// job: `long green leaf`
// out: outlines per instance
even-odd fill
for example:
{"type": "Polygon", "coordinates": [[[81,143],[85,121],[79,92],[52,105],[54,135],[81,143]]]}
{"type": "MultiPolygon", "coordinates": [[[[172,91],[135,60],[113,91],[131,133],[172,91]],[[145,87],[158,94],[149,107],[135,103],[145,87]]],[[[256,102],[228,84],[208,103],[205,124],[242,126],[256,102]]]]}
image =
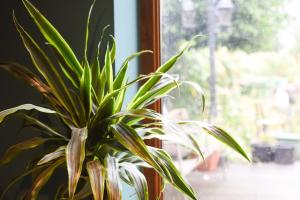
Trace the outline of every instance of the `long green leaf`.
{"type": "Polygon", "coordinates": [[[80,77],[83,70],[79,62],[74,53],[62,36],[60,34],[48,20],[27,0],[23,0],[23,3],[30,14],[31,16],[34,20],[37,26],[47,41],[51,44],[56,47],[68,64],[77,75],[79,77],[80,77]]]}
{"type": "Polygon", "coordinates": [[[69,188],[69,197],[71,200],[74,196],[80,176],[82,169],[83,162],[85,158],[85,144],[87,137],[87,128],[83,128],[77,129],[79,128],[73,128],[71,138],[67,146],[66,151],[66,158],[68,174],[68,180],[69,185],[68,190],[69,188]]]}
{"type": "Polygon", "coordinates": [[[109,26],[109,24],[102,29],[102,31],[101,35],[100,40],[97,46],[97,51],[95,56],[94,61],[91,67],[92,76],[92,80],[93,88],[94,88],[96,93],[99,100],[101,100],[101,93],[103,93],[101,90],[102,86],[101,88],[102,81],[103,82],[105,81],[101,79],[100,61],[99,59],[101,46],[104,34],[105,34],[105,32],[109,26]]]}
{"type": "Polygon", "coordinates": [[[128,109],[134,109],[142,107],[149,102],[152,102],[153,99],[158,99],[167,94],[175,88],[179,86],[178,82],[171,80],[167,79],[165,82],[162,78],[162,80],[159,84],[155,85],[152,89],[148,91],[143,95],[128,105],[128,109]]]}
{"type": "Polygon", "coordinates": [[[87,64],[88,62],[88,58],[87,53],[88,55],[87,49],[88,51],[89,34],[89,29],[90,19],[93,8],[96,1],[97,0],[93,0],[93,1],[90,7],[87,19],[86,26],[85,44],[84,53],[84,59],[87,64]]]}
{"type": "Polygon", "coordinates": [[[105,159],[104,165],[106,169],[106,184],[107,196],[107,200],[122,200],[120,179],[119,176],[119,167],[117,161],[114,157],[112,157],[109,155],[107,155],[107,156],[105,159]]]}
{"type": "Polygon", "coordinates": [[[105,95],[101,102],[100,106],[107,103],[107,101],[108,101],[112,98],[116,97],[117,95],[117,99],[121,94],[120,93],[124,90],[125,90],[129,87],[136,83],[154,76],[160,76],[163,74],[159,73],[150,73],[152,74],[145,75],[141,75],[139,76],[135,79],[129,82],[120,88],[119,89],[115,89],[111,92],[105,95]]]}
{"type": "Polygon", "coordinates": [[[160,168],[156,162],[151,155],[142,139],[133,128],[130,127],[123,123],[119,123],[111,126],[114,134],[117,140],[126,148],[134,154],[135,154],[152,166],[157,169],[159,169],[160,168]]]}
{"type": "Polygon", "coordinates": [[[111,55],[110,51],[109,46],[108,44],[105,56],[105,64],[104,68],[106,76],[106,80],[108,91],[109,92],[113,92],[113,68],[111,60],[111,55]]]}
{"type": "MultiPolygon", "coordinates": [[[[169,71],[174,65],[177,61],[190,46],[192,41],[185,46],[185,48],[176,55],[171,58],[164,64],[159,67],[156,71],[156,72],[160,72],[165,73],[169,71]]],[[[134,97],[132,101],[134,101],[138,98],[140,97],[150,90],[154,85],[158,83],[161,78],[162,77],[152,77],[144,84],[140,87],[138,91],[134,97]]]]}
{"type": "Polygon", "coordinates": [[[197,199],[194,192],[191,187],[187,182],[182,176],[180,172],[175,166],[170,156],[163,150],[159,149],[151,148],[151,151],[153,155],[153,157],[155,157],[158,163],[161,165],[163,169],[167,169],[169,175],[163,174],[160,172],[161,175],[171,184],[180,191],[189,197],[194,200],[198,200],[197,199]],[[170,175],[171,179],[169,177],[170,175]]]}
{"type": "Polygon", "coordinates": [[[234,150],[241,155],[247,160],[250,161],[250,159],[242,147],[237,143],[233,137],[224,130],[216,126],[215,125],[202,123],[201,125],[204,130],[208,133],[214,137],[218,140],[232,148],[234,150]]]}
{"type": "Polygon", "coordinates": [[[87,119],[88,119],[90,114],[92,110],[92,95],[91,91],[92,87],[92,81],[90,68],[87,66],[86,66],[82,75],[80,82],[80,95],[85,108],[85,114],[87,119]]]}
{"type": "MultiPolygon", "coordinates": [[[[126,95],[127,88],[126,88],[122,90],[121,90],[115,99],[116,99],[115,113],[116,112],[120,112],[124,104],[124,100],[126,95]]],[[[116,91],[118,90],[113,90],[116,91]]]]}
{"type": "Polygon", "coordinates": [[[49,58],[48,58],[46,54],[37,44],[33,39],[23,28],[18,22],[15,16],[14,17],[14,22],[17,29],[22,39],[24,45],[30,54],[30,55],[35,66],[43,76],[46,80],[52,90],[52,91],[59,100],[62,105],[73,115],[79,115],[79,114],[75,108],[74,102],[65,84],[57,70],[53,65],[49,58]]]}
{"type": "Polygon", "coordinates": [[[79,82],[80,76],[79,78],[75,72],[71,70],[71,67],[69,67],[67,62],[65,60],[61,54],[57,49],[56,47],[49,43],[46,44],[51,48],[57,59],[58,63],[60,66],[62,71],[67,79],[71,82],[74,87],[79,88],[79,82]]]}
{"type": "Polygon", "coordinates": [[[206,132],[218,140],[231,148],[242,156],[247,160],[250,161],[250,159],[247,154],[238,142],[226,131],[212,124],[200,122],[198,121],[183,121],[178,123],[183,124],[194,124],[200,127],[206,132]]]}
{"type": "Polygon", "coordinates": [[[114,81],[114,89],[118,89],[125,85],[126,81],[126,75],[128,67],[128,63],[133,59],[142,55],[143,54],[147,53],[151,53],[153,52],[149,50],[145,50],[143,51],[142,51],[135,53],[131,55],[127,58],[125,60],[122,64],[122,65],[116,76],[115,80],[114,81]]]}
{"type": "Polygon", "coordinates": [[[50,109],[38,106],[36,106],[32,104],[24,104],[19,106],[18,106],[4,110],[0,112],[0,123],[8,116],[18,111],[27,110],[25,111],[32,110],[36,110],[40,112],[51,114],[57,113],[56,112],[50,109]]]}
{"type": "Polygon", "coordinates": [[[183,133],[184,135],[179,134],[175,134],[172,130],[166,130],[159,128],[140,128],[142,129],[136,131],[142,136],[143,140],[148,139],[146,140],[153,139],[158,139],[162,141],[177,144],[182,146],[193,151],[203,158],[203,155],[198,142],[191,134],[183,133]]]}
{"type": "Polygon", "coordinates": [[[87,169],[89,176],[90,184],[93,192],[94,200],[103,200],[104,194],[105,182],[106,172],[104,167],[100,162],[99,160],[95,160],[93,161],[89,161],[87,164],[87,169]]]}
{"type": "Polygon", "coordinates": [[[111,34],[110,36],[112,40],[112,47],[110,51],[111,64],[112,63],[113,64],[115,60],[116,52],[116,43],[115,39],[111,34]]]}
{"type": "Polygon", "coordinates": [[[34,137],[34,138],[27,140],[24,141],[20,143],[16,144],[12,146],[7,150],[3,156],[0,161],[0,166],[6,164],[10,162],[17,156],[24,151],[27,150],[35,148],[43,144],[47,141],[47,139],[38,137],[34,137]]]}

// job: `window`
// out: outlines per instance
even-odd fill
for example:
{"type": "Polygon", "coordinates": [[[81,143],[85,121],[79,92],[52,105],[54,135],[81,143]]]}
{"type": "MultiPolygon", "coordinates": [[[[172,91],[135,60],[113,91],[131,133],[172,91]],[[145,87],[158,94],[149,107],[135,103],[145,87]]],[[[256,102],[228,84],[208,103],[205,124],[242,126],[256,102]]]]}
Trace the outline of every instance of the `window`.
{"type": "MultiPolygon", "coordinates": [[[[190,120],[200,120],[207,119],[218,124],[240,139],[252,157],[253,163],[246,162],[232,151],[217,144],[210,138],[198,133],[196,127],[183,127],[198,137],[202,142],[202,149],[207,162],[198,162],[189,151],[179,146],[163,145],[165,149],[169,150],[176,161],[177,165],[184,174],[198,195],[199,199],[211,200],[241,200],[254,199],[265,200],[284,199],[295,200],[299,198],[300,192],[297,187],[300,183],[300,119],[299,115],[300,103],[299,90],[300,86],[299,49],[300,29],[299,0],[273,0],[269,1],[249,0],[161,0],[161,60],[165,61],[177,52],[195,35],[200,34],[205,35],[196,40],[194,46],[180,61],[171,73],[176,74],[182,79],[196,82],[202,86],[206,94],[207,104],[205,112],[201,112],[201,99],[194,90],[184,86],[179,91],[172,94],[175,98],[166,98],[162,103],[163,110],[171,119],[190,120]]],[[[167,187],[164,194],[164,200],[182,200],[183,196],[170,187],[167,187]]]]}

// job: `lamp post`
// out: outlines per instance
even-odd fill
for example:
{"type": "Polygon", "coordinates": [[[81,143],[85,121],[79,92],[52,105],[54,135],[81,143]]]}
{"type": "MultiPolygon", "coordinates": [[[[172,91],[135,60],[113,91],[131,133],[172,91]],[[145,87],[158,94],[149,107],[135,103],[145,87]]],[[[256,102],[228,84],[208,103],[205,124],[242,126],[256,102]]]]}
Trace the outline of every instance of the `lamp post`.
{"type": "Polygon", "coordinates": [[[224,30],[228,29],[231,25],[232,17],[234,6],[231,0],[218,0],[220,1],[212,0],[208,0],[207,19],[208,41],[209,54],[210,74],[209,82],[210,84],[210,118],[216,117],[218,113],[217,112],[217,107],[216,86],[216,82],[217,77],[216,76],[215,53],[216,46],[217,42],[217,34],[219,27],[223,28],[224,30]]]}
{"type": "Polygon", "coordinates": [[[192,30],[193,30],[197,27],[196,16],[196,10],[195,5],[193,1],[194,0],[186,0],[182,1],[182,17],[181,15],[182,24],[183,28],[187,30],[187,31],[192,30]]]}

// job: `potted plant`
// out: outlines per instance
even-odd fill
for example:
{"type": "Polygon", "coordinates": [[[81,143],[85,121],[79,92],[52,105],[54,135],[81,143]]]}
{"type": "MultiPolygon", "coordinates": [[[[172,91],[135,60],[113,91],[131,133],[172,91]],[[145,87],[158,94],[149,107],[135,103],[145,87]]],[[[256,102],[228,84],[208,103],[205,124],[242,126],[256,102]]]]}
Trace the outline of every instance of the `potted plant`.
{"type": "MultiPolygon", "coordinates": [[[[155,111],[146,107],[182,84],[180,81],[165,73],[171,69],[187,48],[180,52],[158,68],[156,72],[146,75],[141,75],[129,82],[127,74],[128,61],[150,51],[142,51],[134,54],[126,59],[117,73],[113,74],[113,65],[116,49],[115,41],[112,36],[112,45],[107,45],[103,63],[99,60],[101,41],[98,46],[95,57],[90,61],[88,57],[89,20],[93,5],[92,5],[88,16],[83,60],[80,62],[64,39],[49,21],[27,0],[22,0],[25,7],[47,42],[47,47],[53,51],[56,57],[52,59],[19,23],[17,19],[13,14],[14,23],[34,65],[44,80],[20,64],[9,62],[1,62],[0,67],[6,70],[32,86],[47,100],[47,107],[25,104],[4,110],[0,112],[0,123],[4,122],[8,116],[12,117],[18,115],[45,134],[32,138],[10,147],[0,161],[1,165],[7,164],[23,151],[43,145],[50,148],[48,143],[51,142],[51,149],[41,154],[39,159],[31,162],[26,172],[9,184],[2,194],[2,200],[9,188],[23,177],[34,174],[31,188],[24,195],[23,199],[37,199],[40,191],[58,168],[64,168],[69,177],[65,184],[57,185],[58,191],[56,195],[56,199],[84,199],[91,195],[97,200],[105,199],[112,200],[122,199],[121,179],[134,187],[139,199],[148,200],[148,191],[146,179],[141,171],[143,167],[152,168],[157,171],[164,181],[172,185],[191,199],[196,199],[194,192],[177,169],[168,153],[163,150],[148,146],[144,143],[145,139],[157,138],[176,142],[189,148],[201,155],[201,151],[197,142],[192,135],[182,132],[178,125],[155,111]],[[35,117],[29,111],[45,113],[58,119],[60,124],[54,127],[35,117]],[[144,82],[126,106],[124,104],[124,98],[128,87],[143,80],[144,82]],[[169,128],[170,132],[166,132],[162,125],[169,128]]],[[[247,159],[247,155],[237,142],[225,131],[213,125],[202,122],[184,122],[198,124],[200,129],[228,145],[247,159]]]]}

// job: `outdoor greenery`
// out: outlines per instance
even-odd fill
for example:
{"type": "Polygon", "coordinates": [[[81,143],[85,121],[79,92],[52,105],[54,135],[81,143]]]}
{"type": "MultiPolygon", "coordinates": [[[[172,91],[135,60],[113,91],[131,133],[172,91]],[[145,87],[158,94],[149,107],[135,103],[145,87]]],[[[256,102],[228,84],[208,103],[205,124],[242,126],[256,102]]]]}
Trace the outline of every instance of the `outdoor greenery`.
{"type": "Polygon", "coordinates": [[[149,51],[142,51],[129,56],[124,62],[117,73],[113,73],[113,64],[115,59],[116,45],[113,36],[107,47],[102,62],[101,41],[99,43],[96,55],[92,60],[88,60],[89,31],[89,20],[92,10],[92,5],[88,16],[83,60],[79,61],[66,41],[48,20],[27,0],[22,1],[46,42],[47,51],[51,50],[52,54],[45,52],[19,23],[15,15],[13,17],[16,28],[31,59],[41,78],[20,64],[9,62],[0,62],[0,67],[6,70],[33,87],[45,98],[46,102],[43,107],[30,104],[25,104],[4,110],[0,112],[0,124],[15,117],[20,117],[26,122],[26,126],[31,126],[38,130],[37,136],[14,145],[9,148],[0,161],[1,165],[7,164],[23,152],[43,145],[45,150],[38,159],[28,160],[28,165],[23,172],[9,183],[3,192],[0,199],[4,199],[7,191],[17,182],[28,176],[32,177],[32,185],[21,198],[33,200],[38,198],[39,192],[47,183],[58,168],[65,169],[69,179],[61,183],[57,182],[57,192],[54,199],[84,199],[92,195],[97,200],[121,200],[122,196],[121,180],[133,186],[139,199],[144,200],[149,199],[147,183],[145,178],[141,171],[142,167],[152,168],[157,171],[164,181],[172,185],[191,199],[197,199],[193,190],[175,166],[169,154],[164,150],[148,146],[144,143],[145,139],[155,138],[180,144],[192,150],[201,158],[202,154],[198,142],[193,135],[183,132],[177,123],[192,123],[198,125],[200,133],[207,133],[230,147],[248,160],[247,155],[241,147],[228,133],[214,125],[199,121],[181,122],[175,123],[153,110],[146,107],[164,96],[174,89],[184,84],[192,85],[199,90],[199,86],[193,83],[180,81],[175,77],[166,74],[189,47],[189,45],[158,68],[156,72],[139,76],[133,80],[128,80],[127,72],[129,61],[149,51]],[[128,104],[124,106],[124,98],[128,87],[143,80],[143,83],[139,88],[135,96],[131,98],[128,104]],[[44,114],[56,119],[57,123],[50,123],[36,117],[35,112],[44,114]],[[168,128],[168,132],[162,126],[168,128]]]}
{"type": "MultiPolygon", "coordinates": [[[[298,132],[300,120],[296,113],[300,110],[298,87],[299,81],[298,75],[300,72],[298,65],[300,57],[285,53],[267,52],[263,52],[247,53],[243,51],[231,51],[226,48],[220,48],[216,53],[218,70],[218,84],[217,88],[218,94],[218,105],[219,116],[215,120],[239,134],[249,145],[258,132],[265,132],[262,130],[264,119],[269,119],[274,122],[267,124],[268,131],[298,132]],[[284,86],[293,100],[288,107],[284,107],[280,106],[275,97],[276,91],[284,86]]],[[[172,70],[172,73],[179,74],[181,79],[188,79],[201,85],[205,91],[209,91],[209,86],[208,82],[209,76],[208,49],[204,48],[194,48],[189,51],[189,56],[184,56],[172,70]],[[189,66],[189,70],[182,70],[185,66],[189,66]]],[[[209,113],[201,113],[201,106],[192,102],[197,98],[194,88],[182,88],[178,91],[172,91],[171,94],[174,98],[165,98],[165,102],[168,109],[185,108],[188,112],[189,118],[196,119],[207,118],[209,113]]]]}
{"type": "MultiPolygon", "coordinates": [[[[300,130],[299,124],[300,120],[296,113],[300,110],[299,81],[298,76],[300,72],[299,65],[300,61],[299,46],[299,18],[292,8],[296,6],[297,1],[289,0],[282,1],[278,0],[265,1],[251,0],[246,2],[241,0],[232,0],[234,7],[232,26],[225,30],[219,29],[217,35],[218,44],[215,50],[215,68],[216,66],[218,116],[214,120],[235,132],[245,140],[249,146],[254,142],[265,142],[266,138],[275,140],[274,133],[288,133],[297,135],[300,130]]],[[[196,24],[194,29],[185,29],[181,18],[183,14],[183,1],[162,0],[162,52],[164,61],[171,54],[181,48],[186,41],[194,34],[201,33],[205,35],[200,39],[199,45],[194,47],[189,51],[189,55],[182,58],[169,73],[177,75],[182,79],[192,81],[201,85],[209,98],[210,59],[207,44],[207,0],[193,1],[196,13],[196,24]]],[[[198,99],[193,88],[183,88],[178,91],[171,91],[172,98],[165,98],[165,104],[166,110],[171,111],[177,109],[183,109],[187,111],[189,119],[207,119],[211,114],[207,112],[201,113],[201,106],[194,103],[194,99],[198,99]]]]}
{"type": "MultiPolygon", "coordinates": [[[[226,46],[230,49],[240,49],[249,52],[265,50],[273,50],[274,48],[278,48],[278,42],[274,36],[282,29],[286,18],[286,14],[284,8],[285,0],[270,0],[266,1],[256,0],[248,0],[246,4],[244,0],[232,0],[234,7],[232,26],[228,31],[224,32],[220,31],[218,34],[220,44],[226,46]]],[[[164,24],[169,24],[169,26],[163,26],[163,47],[172,48],[167,50],[163,51],[166,55],[162,58],[166,58],[178,50],[172,41],[178,41],[189,38],[194,34],[200,34],[207,35],[207,14],[208,0],[192,0],[195,7],[195,19],[189,19],[195,21],[196,25],[192,30],[188,29],[185,29],[182,20],[183,10],[182,6],[185,2],[181,0],[163,0],[162,3],[163,15],[162,19],[164,24]]],[[[205,38],[200,44],[203,46],[207,45],[205,38]]]]}

